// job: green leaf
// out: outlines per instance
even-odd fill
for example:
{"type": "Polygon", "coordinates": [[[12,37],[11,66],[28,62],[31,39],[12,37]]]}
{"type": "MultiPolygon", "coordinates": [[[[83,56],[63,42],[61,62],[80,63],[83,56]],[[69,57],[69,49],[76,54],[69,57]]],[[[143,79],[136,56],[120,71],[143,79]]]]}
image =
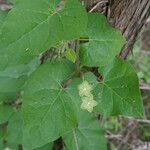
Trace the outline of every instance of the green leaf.
{"type": "Polygon", "coordinates": [[[16,111],[18,112],[14,112],[14,113],[11,117],[8,122],[7,130],[5,138],[6,142],[7,140],[8,146],[9,144],[12,145],[17,145],[22,144],[22,138],[23,138],[22,136],[23,132],[22,134],[23,128],[23,122],[21,110],[16,111]]]}
{"type": "Polygon", "coordinates": [[[63,60],[55,61],[45,64],[39,67],[30,77],[26,85],[23,98],[23,105],[24,127],[24,147],[35,148],[42,146],[45,144],[55,140],[63,134],[71,129],[77,125],[77,119],[76,104],[67,93],[67,89],[63,88],[62,85],[63,81],[66,81],[72,74],[74,70],[74,65],[67,61],[63,60]]]}
{"type": "Polygon", "coordinates": [[[0,101],[11,101],[16,100],[17,96],[16,94],[18,93],[14,92],[0,92],[0,101]]]}
{"type": "MultiPolygon", "coordinates": [[[[103,80],[102,82],[98,82],[95,77],[92,73],[88,73],[84,74],[83,79],[87,81],[92,85],[93,89],[91,93],[93,96],[94,100],[98,102],[98,106],[94,107],[94,112],[99,113],[103,115],[121,115],[139,117],[143,117],[144,115],[143,102],[142,104],[141,96],[139,88],[139,83],[137,75],[135,71],[131,65],[127,62],[123,60],[117,59],[115,59],[113,63],[106,68],[105,69],[103,73],[103,80]]],[[[78,102],[78,107],[80,108],[82,101],[80,96],[79,95],[79,91],[74,89],[78,89],[78,87],[83,81],[80,79],[76,79],[78,80],[74,80],[70,87],[68,89],[68,93],[70,96],[75,95],[77,97],[73,96],[72,98],[73,100],[78,102]]]]}
{"type": "Polygon", "coordinates": [[[0,140],[0,149],[2,150],[3,148],[3,142],[4,141],[0,140]]]}
{"type": "Polygon", "coordinates": [[[67,40],[79,38],[83,33],[86,27],[87,21],[87,15],[85,10],[78,0],[69,0],[61,1],[59,5],[58,0],[22,0],[17,2],[11,11],[10,11],[2,29],[2,33],[0,37],[0,58],[1,60],[0,69],[4,69],[6,66],[10,66],[18,64],[23,64],[27,63],[36,56],[45,51],[49,48],[53,46],[57,43],[63,40],[67,40]]]}
{"type": "Polygon", "coordinates": [[[2,101],[11,100],[15,100],[17,95],[18,94],[16,93],[21,91],[24,84],[28,76],[29,75],[34,71],[39,64],[39,60],[37,59],[33,59],[29,64],[25,65],[20,65],[13,67],[9,67],[2,71],[0,71],[0,102],[2,101]]]}
{"type": "Polygon", "coordinates": [[[0,142],[2,139],[2,130],[0,125],[0,142]]]}
{"type": "Polygon", "coordinates": [[[92,67],[93,66],[98,67],[106,66],[113,61],[113,60],[117,54],[119,54],[120,51],[125,41],[121,34],[117,29],[113,28],[108,24],[106,19],[105,16],[101,15],[98,13],[91,13],[93,14],[89,14],[89,20],[88,24],[87,35],[89,38],[89,42],[82,45],[81,48],[80,59],[81,57],[81,62],[83,65],[92,67]]]}
{"type": "Polygon", "coordinates": [[[0,141],[2,141],[5,133],[5,130],[3,129],[3,125],[0,124],[0,141]]]}
{"type": "Polygon", "coordinates": [[[8,12],[6,11],[4,11],[0,9],[0,33],[1,31],[2,25],[6,17],[8,12]]]}
{"type": "Polygon", "coordinates": [[[1,103],[0,104],[0,124],[2,124],[8,121],[11,116],[13,113],[13,108],[11,106],[1,103]]]}
{"type": "Polygon", "coordinates": [[[75,51],[72,49],[68,49],[65,53],[65,57],[72,62],[75,63],[77,57],[75,51]]]}
{"type": "Polygon", "coordinates": [[[98,99],[99,103],[98,110],[101,114],[106,115],[123,115],[128,116],[143,117],[144,113],[143,104],[141,100],[141,96],[139,88],[139,83],[137,75],[132,66],[127,62],[123,60],[118,59],[114,59],[116,60],[108,67],[107,67],[103,73],[103,82],[99,85],[98,85],[96,89],[101,89],[101,92],[98,93],[98,99]]]}
{"type": "Polygon", "coordinates": [[[104,135],[104,131],[100,128],[100,124],[93,115],[86,112],[80,112],[80,117],[78,125],[78,127],[74,129],[74,130],[67,133],[63,136],[63,140],[64,140],[66,146],[66,150],[78,150],[76,149],[83,150],[106,150],[106,140],[104,135]]]}
{"type": "Polygon", "coordinates": [[[12,67],[5,70],[4,71],[0,71],[0,101],[10,100],[14,100],[15,99],[17,94],[16,93],[20,91],[25,82],[27,78],[27,76],[26,76],[22,73],[21,75],[21,72],[19,77],[19,73],[16,73],[23,70],[23,72],[27,69],[23,67],[25,66],[19,66],[17,67],[12,67]]]}
{"type": "Polygon", "coordinates": [[[14,4],[18,2],[20,0],[9,0],[7,1],[14,4]]]}

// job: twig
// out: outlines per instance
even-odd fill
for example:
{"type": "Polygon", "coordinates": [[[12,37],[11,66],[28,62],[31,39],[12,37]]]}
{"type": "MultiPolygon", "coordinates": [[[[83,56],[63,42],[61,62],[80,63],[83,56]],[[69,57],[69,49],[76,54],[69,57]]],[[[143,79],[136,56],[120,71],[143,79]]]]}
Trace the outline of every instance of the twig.
{"type": "MultiPolygon", "coordinates": [[[[106,132],[107,132],[106,138],[110,141],[118,141],[119,143],[123,141],[124,140],[123,135],[119,134],[116,135],[111,133],[111,132],[107,130],[106,132]]],[[[128,143],[125,143],[129,146],[132,146],[128,143]]]]}
{"type": "Polygon", "coordinates": [[[142,85],[141,83],[140,89],[143,90],[150,90],[150,84],[147,84],[143,83],[142,85]]]}
{"type": "MultiPolygon", "coordinates": [[[[137,123],[145,123],[150,124],[150,120],[142,119],[138,119],[131,117],[124,117],[126,118],[130,121],[133,121],[137,123]]],[[[123,118],[123,117],[122,116],[122,118],[123,118]]]]}
{"type": "Polygon", "coordinates": [[[118,134],[117,135],[113,134],[109,131],[107,129],[106,133],[107,132],[106,138],[111,140],[112,139],[116,140],[116,139],[120,141],[122,141],[122,135],[118,134]]]}
{"type": "Polygon", "coordinates": [[[63,150],[66,150],[66,147],[64,141],[63,144],[63,150]]]}
{"type": "Polygon", "coordinates": [[[147,120],[137,119],[137,122],[140,123],[146,124],[150,124],[150,120],[147,120]]]}
{"type": "Polygon", "coordinates": [[[141,54],[142,53],[145,55],[150,55],[150,51],[145,50],[141,50],[141,54]]]}
{"type": "Polygon", "coordinates": [[[80,72],[80,59],[79,54],[80,56],[79,52],[80,54],[80,41],[78,40],[76,40],[76,48],[75,46],[76,52],[76,57],[77,55],[76,64],[77,74],[81,73],[80,72]]]}
{"type": "Polygon", "coordinates": [[[98,6],[104,3],[108,3],[108,0],[104,0],[99,2],[88,12],[93,12],[98,6]]]}
{"type": "Polygon", "coordinates": [[[121,141],[117,148],[119,150],[121,150],[123,144],[124,145],[126,142],[127,144],[129,139],[131,132],[132,134],[132,130],[133,132],[137,126],[137,124],[133,121],[129,123],[128,128],[126,128],[127,130],[127,134],[126,135],[122,141],[122,143],[121,141]],[[130,128],[132,125],[132,129],[130,130],[128,130],[129,126],[130,128]]]}
{"type": "Polygon", "coordinates": [[[128,117],[129,120],[132,120],[137,122],[138,123],[144,123],[142,124],[146,123],[144,124],[150,124],[150,120],[141,119],[137,119],[132,117],[128,117]]]}

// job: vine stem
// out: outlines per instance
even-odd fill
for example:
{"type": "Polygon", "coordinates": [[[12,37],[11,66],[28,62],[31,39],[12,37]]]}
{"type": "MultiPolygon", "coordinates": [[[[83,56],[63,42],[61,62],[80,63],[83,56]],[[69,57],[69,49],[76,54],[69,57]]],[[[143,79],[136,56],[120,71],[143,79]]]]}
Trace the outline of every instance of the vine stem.
{"type": "Polygon", "coordinates": [[[104,3],[108,3],[108,0],[104,0],[99,2],[88,12],[93,12],[98,6],[104,3]]]}
{"type": "Polygon", "coordinates": [[[78,40],[76,40],[76,45],[75,50],[76,48],[76,54],[77,58],[76,63],[77,74],[81,73],[80,72],[80,59],[79,55],[80,51],[80,41],[78,40]]]}
{"type": "Polygon", "coordinates": [[[76,149],[77,150],[79,150],[79,147],[76,134],[75,129],[73,129],[73,135],[75,143],[76,149]]]}

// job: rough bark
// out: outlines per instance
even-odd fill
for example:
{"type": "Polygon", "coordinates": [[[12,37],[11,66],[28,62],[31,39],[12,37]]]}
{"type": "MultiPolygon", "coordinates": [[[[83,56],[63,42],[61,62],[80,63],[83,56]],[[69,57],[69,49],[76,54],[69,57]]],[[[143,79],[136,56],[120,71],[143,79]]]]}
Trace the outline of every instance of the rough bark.
{"type": "MultiPolygon", "coordinates": [[[[102,1],[107,3],[107,5],[105,5],[109,8],[104,10],[108,10],[106,16],[107,16],[110,23],[115,27],[120,29],[125,37],[127,41],[127,42],[124,46],[120,54],[120,57],[125,58],[126,58],[129,53],[133,48],[133,46],[135,42],[137,36],[140,32],[143,26],[150,15],[150,0],[108,0],[108,2],[103,0],[97,0],[98,2],[102,1]]],[[[92,4],[92,0],[88,0],[88,2],[87,6],[93,7],[93,3],[95,3],[95,0],[92,4]]],[[[99,5],[98,8],[100,11],[102,10],[99,5]]]]}
{"type": "Polygon", "coordinates": [[[110,9],[110,16],[109,20],[113,25],[121,30],[123,34],[126,38],[127,42],[120,54],[120,55],[122,58],[126,58],[129,53],[132,49],[135,41],[138,34],[141,30],[143,26],[146,22],[148,18],[150,15],[150,1],[148,0],[115,0],[110,9]]]}

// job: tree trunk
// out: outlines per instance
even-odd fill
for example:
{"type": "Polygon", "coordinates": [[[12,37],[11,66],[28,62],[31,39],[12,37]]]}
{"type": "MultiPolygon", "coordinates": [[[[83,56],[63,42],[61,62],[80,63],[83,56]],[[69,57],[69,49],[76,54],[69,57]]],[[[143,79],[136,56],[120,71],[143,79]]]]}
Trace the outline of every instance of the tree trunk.
{"type": "MultiPolygon", "coordinates": [[[[109,22],[115,27],[120,29],[125,37],[127,41],[127,42],[122,49],[120,56],[122,58],[126,58],[129,53],[133,48],[133,46],[135,42],[137,36],[140,32],[143,26],[146,22],[148,18],[150,15],[150,0],[97,0],[98,2],[102,2],[99,4],[103,4],[101,3],[103,2],[108,4],[106,6],[109,8],[104,10],[110,10],[105,13],[108,18],[109,22]]],[[[88,0],[87,6],[90,7],[88,6],[94,7],[92,1],[94,0],[88,0]]],[[[97,8],[98,9],[101,11],[100,5],[97,8]]],[[[95,4],[95,1],[94,2],[95,4]]]]}
{"type": "Polygon", "coordinates": [[[136,38],[138,34],[141,30],[143,26],[146,22],[148,18],[150,15],[150,0],[116,0],[112,5],[110,12],[110,16],[109,20],[114,26],[120,28],[123,34],[126,38],[127,42],[120,54],[120,55],[122,58],[126,58],[129,53],[133,48],[136,38]]]}

